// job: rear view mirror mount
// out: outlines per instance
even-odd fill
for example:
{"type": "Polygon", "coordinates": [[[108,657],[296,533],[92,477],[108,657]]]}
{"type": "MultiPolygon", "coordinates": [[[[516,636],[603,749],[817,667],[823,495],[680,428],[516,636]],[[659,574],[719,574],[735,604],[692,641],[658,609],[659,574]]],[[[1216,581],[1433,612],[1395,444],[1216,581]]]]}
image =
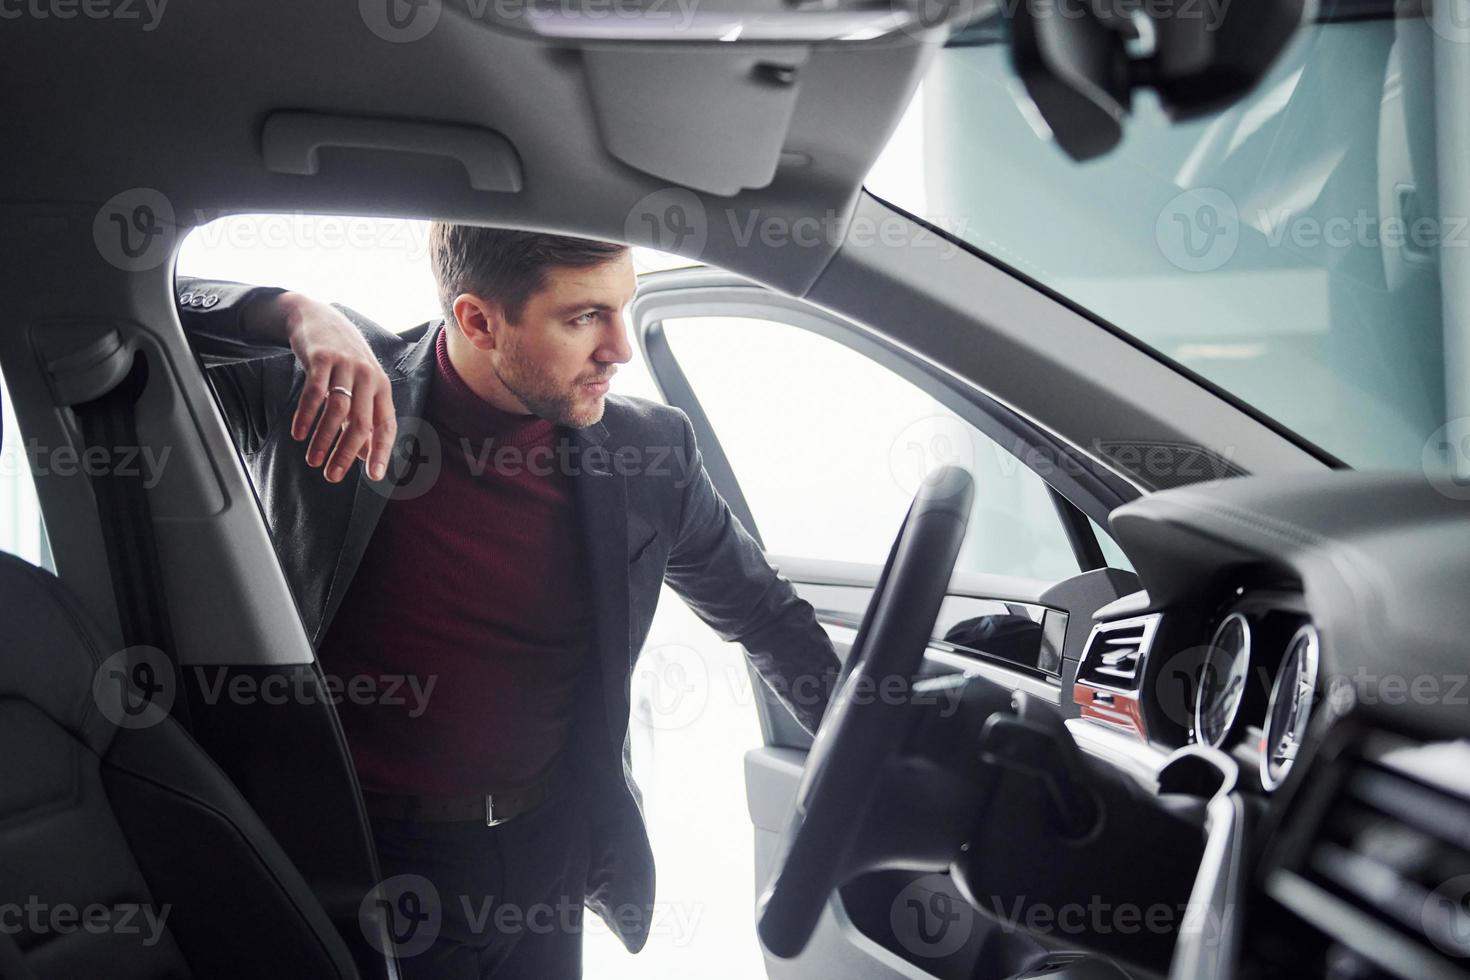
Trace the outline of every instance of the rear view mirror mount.
{"type": "Polygon", "coordinates": [[[1112,150],[1121,139],[1133,89],[1152,87],[1172,119],[1189,119],[1233,103],[1249,92],[1268,70],[1304,19],[1308,0],[1026,0],[1015,5],[1011,37],[1013,64],[1038,114],[1062,150],[1078,161],[1094,158],[1112,150]]]}

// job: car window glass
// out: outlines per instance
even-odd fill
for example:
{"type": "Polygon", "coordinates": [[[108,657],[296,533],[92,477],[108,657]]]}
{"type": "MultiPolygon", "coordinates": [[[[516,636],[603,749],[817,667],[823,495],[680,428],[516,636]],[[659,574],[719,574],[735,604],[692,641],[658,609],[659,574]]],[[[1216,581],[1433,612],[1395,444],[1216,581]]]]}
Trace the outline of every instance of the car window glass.
{"type": "Polygon", "coordinates": [[[1181,123],[1147,90],[1139,92],[1122,141],[1113,152],[1079,166],[1046,137],[1019,90],[1000,12],[940,51],[864,184],[870,192],[1033,279],[1263,412],[1351,466],[1470,474],[1470,458],[1455,435],[1469,406],[1465,317],[1447,316],[1452,297],[1464,295],[1470,220],[1454,202],[1464,165],[1435,164],[1439,122],[1459,118],[1437,62],[1463,45],[1445,44],[1419,4],[1381,4],[1305,27],[1260,83],[1238,103],[1181,123]],[[1440,193],[1441,175],[1457,177],[1440,193]]]}
{"type": "Polygon", "coordinates": [[[938,403],[932,396],[865,356],[821,335],[770,320],[733,317],[689,317],[664,320],[665,334],[727,453],[768,551],[777,555],[882,564],[923,476],[942,463],[964,464],[976,478],[976,502],[958,569],[1055,581],[1076,574],[1078,567],[1043,481],[1011,454],[938,403]]]}
{"type": "Polygon", "coordinates": [[[1117,544],[1115,540],[1099,525],[1089,519],[1089,523],[1098,542],[1108,567],[1129,571],[1135,571],[1127,556],[1117,544]]]}
{"type": "Polygon", "coordinates": [[[0,406],[3,410],[3,428],[0,432],[0,483],[0,550],[17,556],[54,572],[54,566],[47,544],[31,466],[33,456],[37,465],[46,465],[38,453],[27,452],[27,444],[19,428],[7,387],[0,379],[0,406]]]}

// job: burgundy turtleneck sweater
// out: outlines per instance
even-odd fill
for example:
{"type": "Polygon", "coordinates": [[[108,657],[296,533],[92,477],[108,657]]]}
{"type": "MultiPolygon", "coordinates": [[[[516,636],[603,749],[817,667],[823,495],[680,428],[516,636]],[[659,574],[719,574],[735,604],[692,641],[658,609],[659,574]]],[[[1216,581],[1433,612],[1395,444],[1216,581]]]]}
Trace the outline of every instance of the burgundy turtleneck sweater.
{"type": "Polygon", "coordinates": [[[338,709],[363,787],[371,791],[446,798],[472,796],[525,784],[543,771],[563,745],[573,719],[580,673],[592,656],[593,618],[581,528],[570,478],[556,466],[555,441],[563,435],[551,421],[502,412],[475,394],[450,364],[443,330],[437,340],[437,366],[423,416],[438,434],[444,464],[427,493],[389,500],[319,652],[323,669],[338,685],[338,709]]]}

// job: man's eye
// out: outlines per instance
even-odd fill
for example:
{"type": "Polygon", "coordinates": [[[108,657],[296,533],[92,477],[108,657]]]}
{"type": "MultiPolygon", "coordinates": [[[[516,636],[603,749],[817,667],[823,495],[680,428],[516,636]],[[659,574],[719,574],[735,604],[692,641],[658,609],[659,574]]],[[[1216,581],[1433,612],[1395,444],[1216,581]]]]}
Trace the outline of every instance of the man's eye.
{"type": "Polygon", "coordinates": [[[598,314],[595,312],[587,312],[575,317],[572,322],[577,325],[587,325],[596,320],[598,314]]]}

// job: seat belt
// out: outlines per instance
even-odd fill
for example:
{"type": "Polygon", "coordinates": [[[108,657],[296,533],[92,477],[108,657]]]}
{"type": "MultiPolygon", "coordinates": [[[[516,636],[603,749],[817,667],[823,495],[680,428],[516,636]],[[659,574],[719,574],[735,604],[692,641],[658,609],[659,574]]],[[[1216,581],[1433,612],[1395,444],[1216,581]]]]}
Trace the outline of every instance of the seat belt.
{"type": "MultiPolygon", "coordinates": [[[[143,468],[137,465],[124,468],[107,466],[91,476],[124,645],[152,647],[162,651],[174,669],[175,693],[170,714],[188,730],[190,726],[186,691],[173,640],[143,468]]],[[[134,409],[148,379],[148,364],[142,352],[134,352],[132,367],[119,383],[96,399],[72,405],[81,428],[85,451],[101,446],[109,459],[117,459],[119,449],[140,450],[134,409]]]]}

